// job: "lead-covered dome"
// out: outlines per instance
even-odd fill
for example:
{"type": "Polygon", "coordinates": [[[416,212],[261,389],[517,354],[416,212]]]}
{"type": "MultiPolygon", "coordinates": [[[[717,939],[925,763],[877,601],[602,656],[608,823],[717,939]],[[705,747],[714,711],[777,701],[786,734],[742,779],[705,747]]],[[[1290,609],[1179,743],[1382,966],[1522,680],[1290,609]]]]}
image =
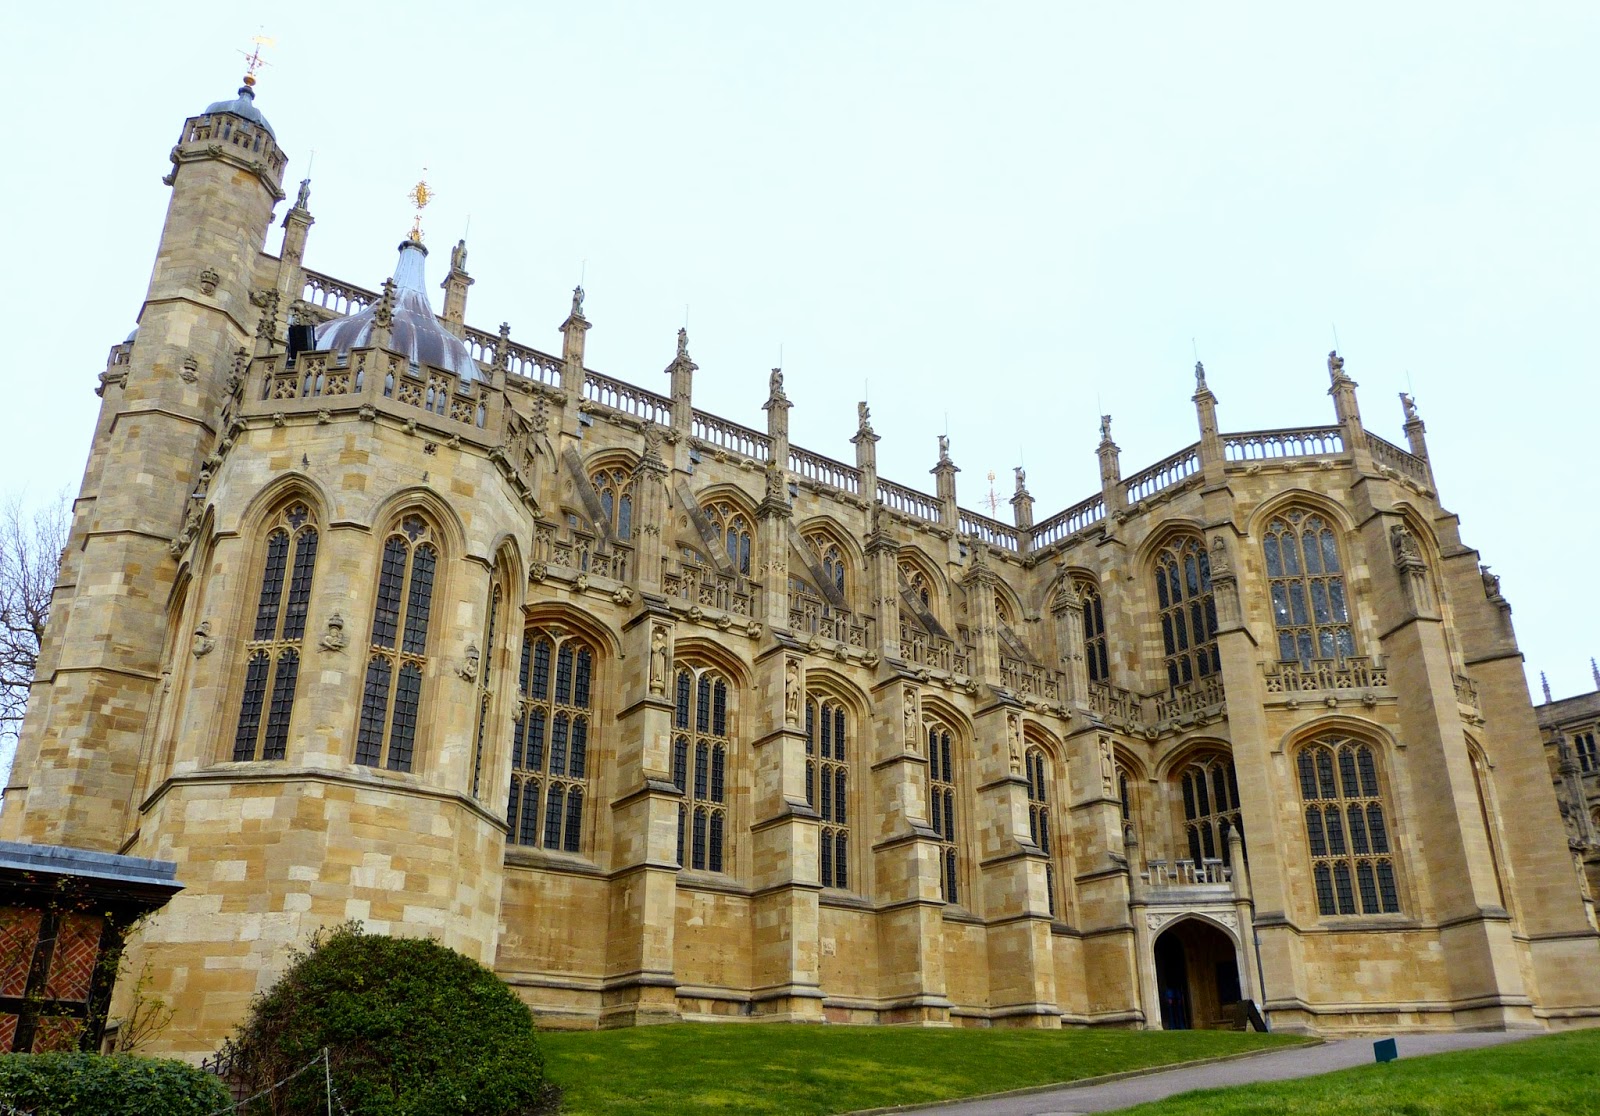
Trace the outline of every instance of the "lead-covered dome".
{"type": "MultiPolygon", "coordinates": [[[[433,312],[425,288],[425,266],[426,250],[418,241],[408,240],[400,245],[398,261],[393,276],[395,299],[389,348],[407,357],[415,364],[432,366],[454,373],[465,383],[480,379],[479,369],[465,344],[442,326],[433,312]]],[[[371,347],[374,320],[378,307],[374,304],[352,315],[321,324],[315,330],[315,350],[346,353],[354,349],[371,347]]]]}
{"type": "Polygon", "coordinates": [[[249,84],[240,87],[234,99],[214,102],[207,107],[202,115],[228,113],[255,123],[275,139],[275,134],[270,124],[254,104],[254,92],[249,84]]]}

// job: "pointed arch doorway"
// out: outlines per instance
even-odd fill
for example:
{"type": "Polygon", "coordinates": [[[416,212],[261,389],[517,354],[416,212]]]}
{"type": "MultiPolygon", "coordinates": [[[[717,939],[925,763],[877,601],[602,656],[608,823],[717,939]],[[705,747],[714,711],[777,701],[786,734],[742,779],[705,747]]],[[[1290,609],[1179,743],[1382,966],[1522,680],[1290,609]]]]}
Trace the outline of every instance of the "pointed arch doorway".
{"type": "Polygon", "coordinates": [[[1231,936],[1211,922],[1196,918],[1182,918],[1166,927],[1153,942],[1157,989],[1162,1027],[1167,1030],[1196,1029],[1231,1029],[1239,1026],[1243,1016],[1238,950],[1231,936]]]}

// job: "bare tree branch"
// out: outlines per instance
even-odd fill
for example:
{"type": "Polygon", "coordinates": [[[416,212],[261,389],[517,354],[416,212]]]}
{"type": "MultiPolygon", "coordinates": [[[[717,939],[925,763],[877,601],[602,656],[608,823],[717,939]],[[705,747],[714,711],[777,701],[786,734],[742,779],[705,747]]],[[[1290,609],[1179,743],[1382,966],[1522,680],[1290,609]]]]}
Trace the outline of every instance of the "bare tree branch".
{"type": "Polygon", "coordinates": [[[51,599],[70,525],[70,502],[65,493],[29,514],[20,495],[14,494],[0,502],[0,746],[8,751],[19,734],[50,609],[51,599]]]}

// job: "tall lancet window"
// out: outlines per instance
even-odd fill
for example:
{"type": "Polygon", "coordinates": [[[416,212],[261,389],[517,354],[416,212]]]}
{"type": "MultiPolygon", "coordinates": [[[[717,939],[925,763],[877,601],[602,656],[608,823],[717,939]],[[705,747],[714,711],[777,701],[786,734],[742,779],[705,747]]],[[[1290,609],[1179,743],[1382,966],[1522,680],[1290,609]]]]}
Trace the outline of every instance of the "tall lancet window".
{"type": "Polygon", "coordinates": [[[821,819],[819,862],[821,883],[825,887],[849,888],[849,832],[847,744],[849,722],[843,704],[828,697],[814,694],[808,696],[805,715],[806,741],[806,786],[808,803],[816,809],[821,819]]]}
{"type": "Polygon", "coordinates": [[[1160,550],[1156,558],[1155,575],[1163,638],[1164,659],[1170,685],[1176,687],[1220,671],[1220,659],[1216,643],[1217,616],[1212,589],[1208,555],[1198,538],[1190,536],[1176,539],[1160,550]]]}
{"type": "Polygon", "coordinates": [[[627,541],[631,539],[633,527],[633,477],[621,467],[606,467],[595,473],[591,479],[593,485],[600,500],[604,515],[617,539],[627,541]]]}
{"type": "Polygon", "coordinates": [[[1074,581],[1074,585],[1083,603],[1083,628],[1088,680],[1092,682],[1103,682],[1109,680],[1109,662],[1103,599],[1097,584],[1085,578],[1074,581]]]}
{"type": "Polygon", "coordinates": [[[729,851],[727,847],[731,739],[727,681],[713,670],[683,667],[676,673],[672,763],[672,779],[684,796],[679,812],[677,839],[678,863],[685,868],[724,873],[729,851]]]}
{"type": "Polygon", "coordinates": [[[490,734],[489,721],[495,691],[494,658],[497,650],[498,628],[504,590],[497,577],[490,590],[484,639],[479,655],[478,670],[478,716],[475,739],[472,778],[472,796],[479,799],[483,763],[490,734]]]}
{"type": "Polygon", "coordinates": [[[1337,539],[1329,524],[1321,516],[1294,509],[1271,520],[1262,542],[1270,589],[1280,661],[1298,661],[1307,669],[1313,659],[1340,659],[1354,654],[1354,643],[1337,539]]]}
{"type": "Polygon", "coordinates": [[[941,866],[941,893],[945,903],[957,903],[959,899],[959,848],[956,816],[957,808],[956,775],[953,765],[953,749],[954,735],[948,727],[936,721],[927,725],[930,824],[939,841],[941,866]]]}
{"type": "Polygon", "coordinates": [[[428,663],[427,644],[439,553],[431,526],[419,515],[407,515],[384,542],[357,736],[356,763],[404,772],[412,770],[420,715],[424,672],[428,663]]]}
{"type": "Polygon", "coordinates": [[[716,501],[705,506],[703,510],[724,547],[729,561],[739,573],[747,576],[751,573],[752,531],[750,522],[745,513],[727,501],[716,501]]]}
{"type": "Polygon", "coordinates": [[[1035,746],[1028,748],[1025,758],[1025,765],[1028,787],[1030,834],[1035,844],[1047,857],[1046,866],[1049,912],[1052,917],[1058,916],[1056,852],[1059,842],[1052,833],[1049,776],[1048,778],[1049,758],[1042,748],[1035,746]]]}
{"type": "Polygon", "coordinates": [[[247,664],[232,757],[234,761],[284,760],[319,540],[315,519],[306,503],[294,500],[269,522],[257,606],[247,649],[247,664]]]}
{"type": "Polygon", "coordinates": [[[512,770],[507,818],[510,843],[574,853],[582,852],[583,816],[589,775],[596,655],[584,641],[543,629],[528,629],[523,638],[518,679],[519,710],[512,737],[512,770]]]}
{"type": "Polygon", "coordinates": [[[1400,910],[1396,868],[1376,754],[1372,745],[1331,732],[1301,749],[1296,757],[1319,915],[1340,915],[1396,913],[1400,910]]]}

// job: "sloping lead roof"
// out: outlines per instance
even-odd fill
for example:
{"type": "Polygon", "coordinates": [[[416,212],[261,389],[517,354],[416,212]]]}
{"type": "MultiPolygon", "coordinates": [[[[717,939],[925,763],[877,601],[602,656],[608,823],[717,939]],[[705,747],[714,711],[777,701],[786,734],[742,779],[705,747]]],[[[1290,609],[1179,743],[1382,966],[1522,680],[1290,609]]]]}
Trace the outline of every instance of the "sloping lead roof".
{"type": "MultiPolygon", "coordinates": [[[[463,384],[479,380],[480,372],[465,344],[442,326],[433,312],[425,288],[425,247],[408,239],[400,245],[399,257],[393,276],[395,295],[390,348],[420,365],[430,365],[457,374],[463,384]]],[[[370,347],[377,305],[373,304],[352,315],[320,324],[315,331],[315,350],[344,353],[352,349],[370,347]]]]}
{"type": "Polygon", "coordinates": [[[202,115],[209,115],[219,113],[230,113],[257,124],[275,139],[275,134],[270,124],[254,104],[254,92],[248,85],[240,87],[234,99],[214,102],[207,107],[202,115]]]}

